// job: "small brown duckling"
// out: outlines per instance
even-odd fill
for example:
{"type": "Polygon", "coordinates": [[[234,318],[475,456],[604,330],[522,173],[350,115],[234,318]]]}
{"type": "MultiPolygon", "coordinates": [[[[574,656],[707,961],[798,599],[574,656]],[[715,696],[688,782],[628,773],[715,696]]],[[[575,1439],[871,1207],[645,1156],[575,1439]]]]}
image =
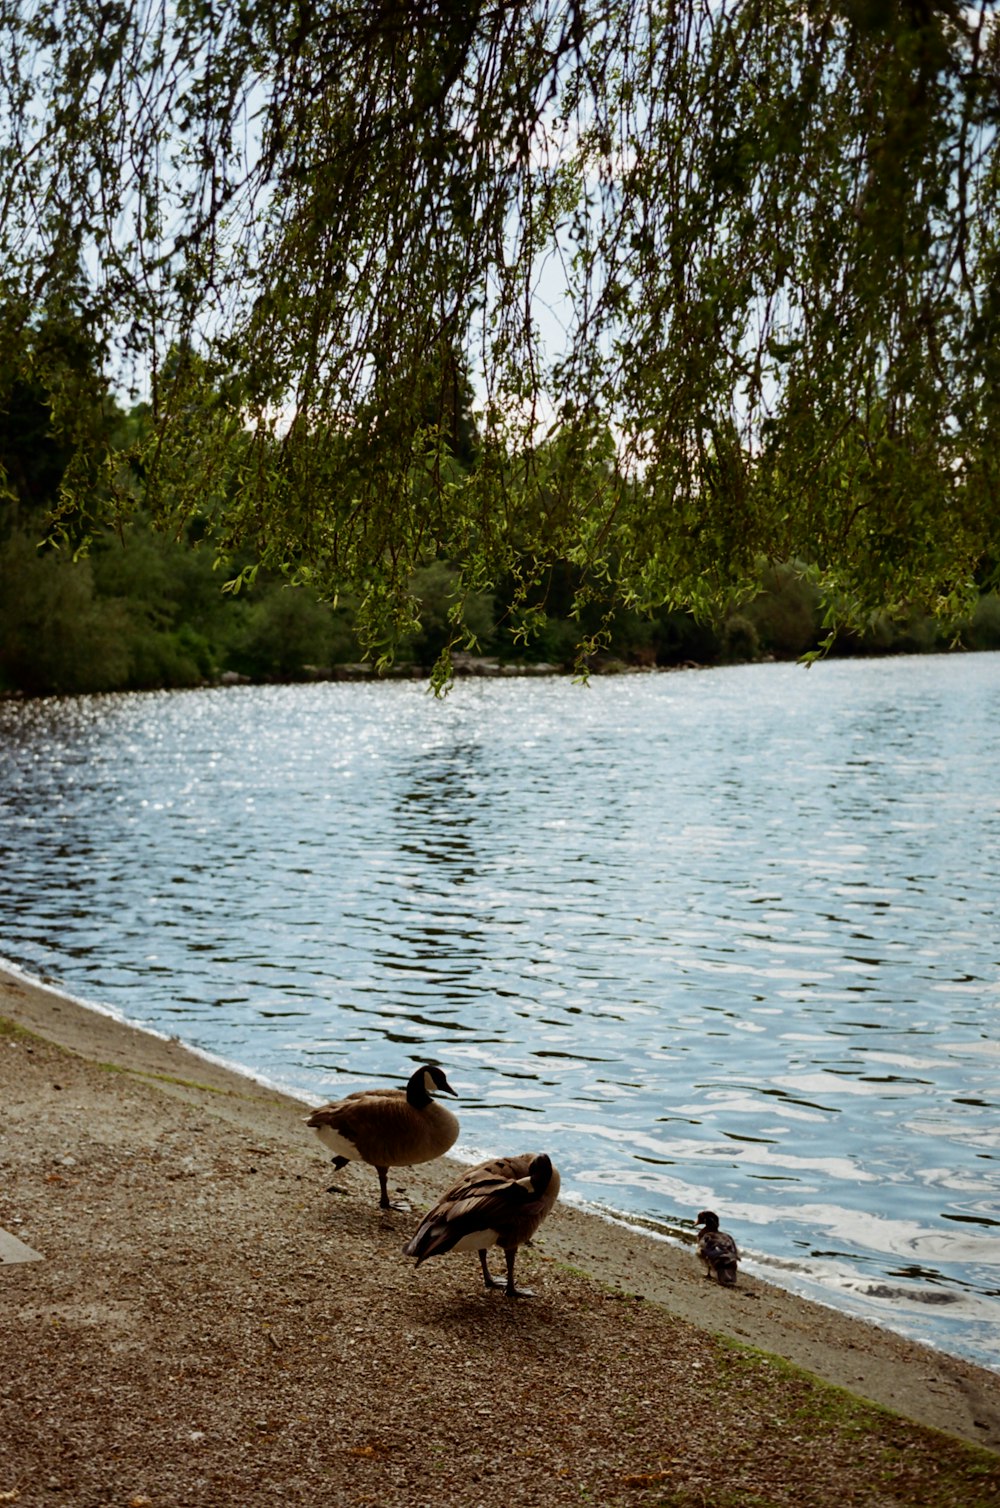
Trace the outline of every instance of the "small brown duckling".
{"type": "Polygon", "coordinates": [[[702,1227],[698,1232],[697,1253],[706,1269],[705,1276],[709,1278],[713,1277],[724,1286],[735,1286],[739,1253],[734,1238],[729,1234],[719,1229],[719,1217],[712,1211],[704,1210],[697,1215],[697,1224],[702,1227]]]}

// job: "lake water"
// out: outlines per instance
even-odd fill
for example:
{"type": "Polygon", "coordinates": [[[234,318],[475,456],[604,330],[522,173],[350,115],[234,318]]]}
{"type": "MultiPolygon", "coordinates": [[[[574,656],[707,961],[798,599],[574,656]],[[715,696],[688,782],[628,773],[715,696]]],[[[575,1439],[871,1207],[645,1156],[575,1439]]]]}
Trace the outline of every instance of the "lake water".
{"type": "Polygon", "coordinates": [[[595,680],[587,689],[563,679],[463,681],[442,701],[414,682],[234,689],[0,703],[0,952],[24,970],[318,1100],[378,1081],[404,1081],[417,1061],[440,1060],[461,1097],[463,1155],[548,1149],[561,1167],[565,1194],[683,1239],[702,1206],[715,1207],[744,1250],[748,1270],[990,1366],[1000,1366],[1000,915],[1000,655],[741,667],[595,680]]]}

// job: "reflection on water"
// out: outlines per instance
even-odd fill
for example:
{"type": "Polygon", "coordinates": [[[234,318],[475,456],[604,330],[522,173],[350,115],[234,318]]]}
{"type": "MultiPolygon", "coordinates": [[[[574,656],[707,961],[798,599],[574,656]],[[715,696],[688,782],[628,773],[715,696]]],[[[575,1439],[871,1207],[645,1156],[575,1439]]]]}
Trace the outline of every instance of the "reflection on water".
{"type": "Polygon", "coordinates": [[[760,1272],[992,1365],[1000,1358],[1000,1047],[993,1041],[1000,958],[994,875],[1000,843],[1000,657],[756,667],[600,681],[585,690],[563,681],[463,682],[441,703],[417,685],[272,687],[0,705],[0,951],[30,971],[320,1098],[387,1077],[402,1082],[416,1059],[439,1058],[463,1096],[462,1146],[467,1153],[545,1147],[560,1161],[566,1192],[680,1236],[704,1205],[718,1208],[760,1272]]]}

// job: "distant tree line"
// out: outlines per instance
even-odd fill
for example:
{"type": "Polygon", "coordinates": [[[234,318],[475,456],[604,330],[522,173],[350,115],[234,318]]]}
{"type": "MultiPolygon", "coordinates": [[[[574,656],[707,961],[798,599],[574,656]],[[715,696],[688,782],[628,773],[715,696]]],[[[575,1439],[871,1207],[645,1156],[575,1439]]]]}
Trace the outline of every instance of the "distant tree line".
{"type": "MultiPolygon", "coordinates": [[[[231,677],[258,682],[299,680],[335,673],[362,660],[371,644],[358,644],[354,598],[324,601],[310,585],[292,585],[279,570],[257,568],[237,553],[222,558],[197,515],[174,535],[155,529],[141,511],[119,531],[63,506],[65,474],[76,453],[71,439],[57,431],[45,390],[25,378],[21,360],[0,365],[0,467],[5,480],[0,512],[0,691],[31,694],[189,687],[231,677]]],[[[580,600],[581,573],[572,560],[558,561],[531,591],[511,575],[472,591],[450,560],[430,557],[408,579],[409,622],[396,626],[393,665],[428,671],[451,642],[457,602],[474,652],[502,663],[578,668],[580,641],[592,646],[582,665],[597,670],[798,658],[815,650],[824,638],[828,606],[807,562],[762,564],[760,591],[709,616],[663,607],[646,612],[580,600]]],[[[113,492],[119,471],[131,470],[131,488],[150,419],[142,404],[125,414],[95,376],[86,346],[71,323],[47,323],[36,338],[60,349],[66,385],[74,384],[75,422],[99,434],[109,458],[105,469],[84,480],[93,492],[113,492]]],[[[833,652],[866,654],[1000,648],[1000,597],[984,590],[971,616],[947,633],[934,617],[874,615],[865,631],[839,635],[833,652]]],[[[448,413],[450,463],[459,471],[477,467],[477,435],[466,385],[448,413]]],[[[613,464],[608,444],[594,443],[591,461],[597,486],[613,464]]],[[[555,437],[551,450],[576,443],[571,432],[555,437]]]]}

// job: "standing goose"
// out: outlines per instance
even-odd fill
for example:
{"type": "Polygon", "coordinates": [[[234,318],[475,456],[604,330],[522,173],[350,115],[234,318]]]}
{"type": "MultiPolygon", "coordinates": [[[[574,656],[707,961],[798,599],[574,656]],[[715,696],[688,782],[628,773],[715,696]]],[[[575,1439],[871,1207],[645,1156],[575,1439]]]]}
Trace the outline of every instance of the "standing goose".
{"type": "MultiPolygon", "coordinates": [[[[380,1208],[395,1208],[388,1197],[387,1178],[388,1168],[425,1162],[443,1155],[455,1142],[460,1131],[457,1117],[433,1098],[438,1093],[455,1094],[441,1068],[428,1064],[415,1069],[405,1089],[383,1088],[354,1091],[339,1101],[316,1109],[305,1121],[334,1155],[332,1161],[338,1171],[352,1161],[362,1161],[376,1168],[380,1183],[380,1208]]],[[[344,1192],[334,1185],[330,1192],[344,1192]]]]}
{"type": "Polygon", "coordinates": [[[477,1250],[486,1288],[504,1288],[508,1297],[533,1297],[531,1289],[519,1289],[513,1280],[517,1247],[527,1243],[554,1206],[560,1188],[560,1177],[547,1154],[526,1155],[490,1160],[466,1171],[425,1216],[412,1240],[402,1249],[405,1255],[417,1257],[417,1266],[431,1256],[452,1250],[477,1250]],[[486,1253],[493,1244],[502,1247],[506,1261],[506,1282],[490,1274],[486,1253]]]}
{"type": "Polygon", "coordinates": [[[705,1210],[698,1214],[696,1223],[703,1228],[698,1232],[697,1252],[706,1269],[705,1276],[710,1278],[714,1275],[717,1281],[724,1286],[735,1286],[739,1254],[735,1240],[731,1235],[719,1229],[719,1218],[714,1212],[705,1210]]]}

